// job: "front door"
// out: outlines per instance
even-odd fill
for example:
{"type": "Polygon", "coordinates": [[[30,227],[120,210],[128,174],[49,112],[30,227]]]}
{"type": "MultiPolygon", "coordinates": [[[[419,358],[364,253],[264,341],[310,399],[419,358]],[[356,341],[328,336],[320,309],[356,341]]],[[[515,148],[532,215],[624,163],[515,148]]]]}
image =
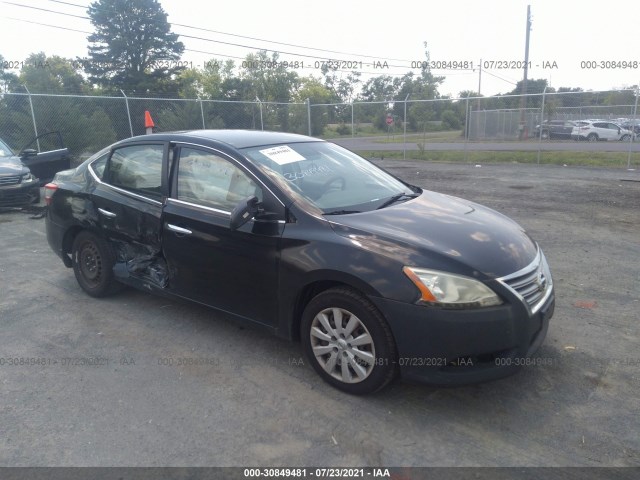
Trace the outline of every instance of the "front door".
{"type": "Polygon", "coordinates": [[[162,249],[169,268],[168,290],[176,294],[266,325],[275,326],[277,310],[279,243],[283,228],[284,214],[271,216],[269,220],[253,220],[233,232],[230,228],[230,213],[240,201],[254,195],[258,197],[269,211],[279,211],[278,202],[252,175],[233,159],[218,151],[179,145],[173,172],[172,193],[164,208],[162,231],[162,249]]]}

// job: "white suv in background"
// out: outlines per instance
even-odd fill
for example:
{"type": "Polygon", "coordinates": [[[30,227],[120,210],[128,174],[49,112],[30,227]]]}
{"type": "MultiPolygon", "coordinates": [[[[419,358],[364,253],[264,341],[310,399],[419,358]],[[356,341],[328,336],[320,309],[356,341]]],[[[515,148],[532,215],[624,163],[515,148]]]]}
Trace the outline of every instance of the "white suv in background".
{"type": "Polygon", "coordinates": [[[616,140],[627,141],[634,136],[633,132],[624,128],[618,124],[607,121],[579,121],[577,126],[574,127],[571,133],[571,138],[575,140],[586,140],[590,141],[607,140],[616,140]]]}

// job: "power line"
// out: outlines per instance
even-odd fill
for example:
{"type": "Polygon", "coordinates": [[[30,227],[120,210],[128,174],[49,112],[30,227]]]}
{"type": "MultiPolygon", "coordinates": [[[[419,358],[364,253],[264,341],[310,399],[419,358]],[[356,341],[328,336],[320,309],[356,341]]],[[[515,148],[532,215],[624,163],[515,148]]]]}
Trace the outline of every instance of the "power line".
{"type": "MultiPolygon", "coordinates": [[[[179,36],[186,38],[237,47],[252,49],[264,50],[258,46],[234,43],[197,36],[182,34],[178,33],[179,36]]],[[[20,7],[38,10],[65,16],[89,20],[89,17],[70,14],[65,12],[61,12],[8,1],[3,0],[2,3],[20,7]]],[[[277,50],[268,50],[281,54],[305,58],[351,63],[351,61],[348,61],[313,55],[277,50]]],[[[411,70],[417,69],[401,65],[388,64],[384,67],[407,68],[411,70]]],[[[78,7],[83,7],[80,5],[67,2],[62,2],[59,0],[48,0],[57,3],[62,3],[78,7]]],[[[361,65],[374,66],[378,63],[387,63],[379,61],[375,63],[354,62],[361,65]]],[[[208,30],[181,24],[174,24],[189,28],[194,28],[202,30],[208,30]]],[[[221,32],[217,32],[227,35],[232,35],[242,37],[241,35],[228,34],[221,32]]],[[[256,40],[269,42],[271,41],[258,39],[256,40]]],[[[327,51],[325,50],[310,48],[314,50],[327,51]]],[[[365,56],[362,57],[372,58],[377,57],[365,56]]],[[[295,46],[301,48],[308,48],[306,47],[295,46]]],[[[243,37],[246,38],[255,38],[253,37],[243,37]]],[[[280,43],[278,42],[270,42],[273,43],[280,43]]]]}
{"type": "Polygon", "coordinates": [[[93,32],[89,32],[81,30],[65,27],[32,21],[33,20],[27,20],[4,16],[3,18],[7,18],[8,19],[26,23],[38,25],[70,31],[82,33],[86,34],[90,34],[93,32]]]}
{"type": "MultiPolygon", "coordinates": [[[[18,3],[4,0],[2,2],[3,3],[24,8],[27,8],[86,20],[90,20],[89,17],[72,14],[18,3]]],[[[223,34],[269,42],[320,51],[335,52],[330,50],[317,49],[310,47],[304,47],[292,44],[288,44],[239,35],[232,34],[180,24],[175,24],[183,27],[214,32],[223,34]]],[[[259,47],[215,40],[203,37],[181,34],[177,35],[192,39],[251,49],[259,49],[259,47]]],[[[27,20],[19,19],[11,17],[5,17],[13,20],[54,28],[88,34],[92,32],[27,20]]],[[[275,51],[273,52],[300,57],[348,63],[353,63],[334,59],[327,57],[322,57],[282,51],[275,51]]],[[[361,74],[370,75],[378,75],[403,76],[407,73],[399,73],[384,71],[372,72],[359,70],[361,74]]],[[[211,55],[220,55],[226,58],[244,60],[244,58],[231,55],[227,55],[191,49],[184,50],[211,55]]],[[[58,0],[47,0],[52,2],[82,8],[86,8],[85,6],[69,2],[58,0]]],[[[384,67],[407,68],[411,71],[416,69],[399,65],[387,65],[384,67]]],[[[335,68],[333,71],[340,72],[350,72],[354,69],[335,68]]],[[[363,61],[354,63],[369,66],[375,66],[375,63],[364,63],[363,61]]],[[[458,75],[466,73],[459,70],[453,72],[448,75],[458,75]]],[[[448,72],[449,70],[444,69],[442,70],[434,70],[434,72],[448,72]]],[[[363,55],[363,57],[372,58],[376,58],[371,56],[363,55]]],[[[509,81],[494,75],[504,81],[509,81]]]]}
{"type": "MultiPolygon", "coordinates": [[[[263,42],[315,51],[354,56],[379,60],[382,60],[379,56],[374,56],[370,55],[324,49],[277,41],[231,33],[200,27],[177,23],[170,22],[171,25],[223,35],[252,40],[263,42]]],[[[64,4],[86,9],[88,6],[57,0],[47,0],[52,2],[64,4]]],[[[383,60],[388,60],[406,62],[410,62],[411,60],[386,57],[383,60]]],[[[277,52],[281,54],[286,52],[277,52]]],[[[258,48],[256,47],[248,47],[251,48],[258,48]]]]}
{"type": "Polygon", "coordinates": [[[89,20],[89,18],[85,16],[81,16],[52,10],[43,8],[26,5],[8,1],[3,1],[0,3],[26,8],[57,14],[65,16],[75,17],[76,18],[85,19],[89,20]]]}

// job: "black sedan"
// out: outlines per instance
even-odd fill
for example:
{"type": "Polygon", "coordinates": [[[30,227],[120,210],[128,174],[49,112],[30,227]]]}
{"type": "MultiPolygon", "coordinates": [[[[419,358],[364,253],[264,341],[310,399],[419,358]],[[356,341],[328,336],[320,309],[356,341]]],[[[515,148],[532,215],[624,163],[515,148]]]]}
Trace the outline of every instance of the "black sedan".
{"type": "Polygon", "coordinates": [[[46,224],[49,243],[88,294],[97,297],[114,293],[123,285],[191,300],[217,309],[283,337],[299,340],[316,371],[329,383],[347,392],[361,394],[380,390],[399,374],[408,379],[439,385],[456,385],[501,378],[514,372],[529,359],[543,341],[555,305],[551,273],[541,249],[518,224],[498,213],[472,202],[421,189],[395,177],[362,158],[334,144],[301,135],[254,131],[204,131],[146,135],[127,139],[102,150],[74,170],[59,173],[44,189],[48,208],[46,224]]]}
{"type": "Polygon", "coordinates": [[[576,127],[577,123],[573,121],[549,121],[537,126],[536,125],[534,133],[535,138],[550,139],[570,139],[574,127],[576,127]]]}

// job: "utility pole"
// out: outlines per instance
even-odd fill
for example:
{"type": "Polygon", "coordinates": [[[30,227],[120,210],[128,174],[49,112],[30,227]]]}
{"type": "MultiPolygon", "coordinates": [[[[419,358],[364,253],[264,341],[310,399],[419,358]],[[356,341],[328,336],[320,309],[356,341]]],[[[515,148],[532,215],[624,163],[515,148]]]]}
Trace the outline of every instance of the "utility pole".
{"type": "MultiPolygon", "coordinates": [[[[478,97],[482,96],[481,95],[481,84],[482,64],[482,59],[480,59],[479,71],[479,75],[478,92],[478,97]]],[[[480,108],[480,102],[481,102],[480,98],[478,98],[477,103],[477,109],[479,112],[480,108]]]]}
{"type": "Polygon", "coordinates": [[[521,107],[521,116],[519,130],[519,139],[521,140],[526,139],[527,135],[525,117],[525,111],[527,103],[526,99],[527,89],[527,82],[529,62],[529,44],[531,27],[532,26],[530,4],[527,7],[526,33],[525,50],[524,75],[522,88],[521,107]]]}

